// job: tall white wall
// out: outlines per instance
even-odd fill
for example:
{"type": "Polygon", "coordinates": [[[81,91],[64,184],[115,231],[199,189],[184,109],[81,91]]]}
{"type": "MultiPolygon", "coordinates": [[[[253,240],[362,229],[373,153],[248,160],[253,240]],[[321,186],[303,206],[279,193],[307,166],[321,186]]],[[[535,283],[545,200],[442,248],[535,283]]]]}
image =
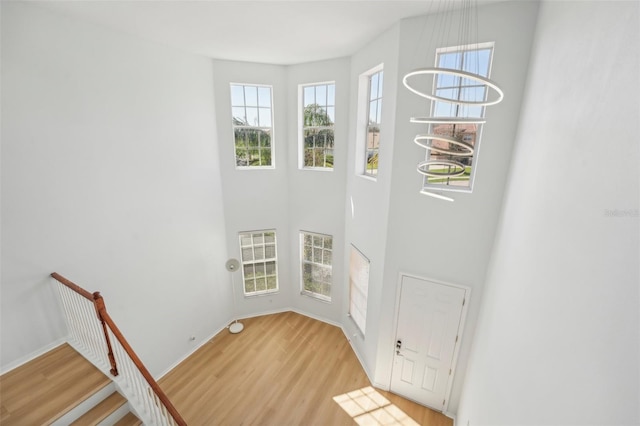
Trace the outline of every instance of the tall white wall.
{"type": "Polygon", "coordinates": [[[343,272],[344,180],[346,165],[349,89],[349,59],[338,59],[298,65],[285,66],[217,60],[213,62],[219,135],[224,194],[224,206],[228,229],[227,248],[232,256],[240,259],[238,232],[265,229],[276,229],[277,239],[279,292],[264,295],[244,297],[241,271],[234,275],[236,309],[239,317],[293,309],[336,324],[340,317],[343,285],[340,280],[343,272]],[[231,112],[230,83],[272,85],[274,128],[274,169],[235,169],[235,162],[231,112]],[[299,170],[298,165],[298,110],[299,106],[298,85],[334,81],[336,85],[335,163],[333,171],[299,170]],[[300,294],[300,263],[299,234],[301,230],[334,235],[333,275],[334,286],[331,303],[320,301],[300,294]]]}
{"type": "Polygon", "coordinates": [[[153,374],[163,372],[231,318],[229,280],[223,265],[227,256],[214,108],[212,63],[209,59],[183,53],[61,16],[25,3],[2,2],[2,182],[1,363],[3,371],[63,337],[66,331],[48,276],[54,270],[92,291],[102,291],[110,313],[153,374]]]}
{"type": "Polygon", "coordinates": [[[230,257],[241,259],[238,236],[239,232],[268,229],[276,229],[277,244],[279,292],[265,295],[250,297],[243,297],[242,271],[235,272],[233,278],[235,289],[235,308],[238,316],[250,316],[280,310],[290,306],[292,294],[289,290],[291,283],[290,271],[286,266],[290,256],[288,241],[291,237],[288,224],[287,163],[289,148],[287,141],[286,90],[284,66],[218,60],[214,60],[214,80],[220,156],[220,169],[222,173],[224,208],[227,221],[227,249],[230,257]],[[234,137],[232,125],[230,83],[249,84],[262,84],[272,86],[273,121],[274,129],[272,144],[274,150],[272,154],[274,169],[235,169],[234,137]]]}
{"type": "Polygon", "coordinates": [[[386,319],[381,316],[384,301],[382,293],[387,235],[387,229],[394,148],[395,143],[394,134],[398,71],[399,24],[396,24],[351,57],[351,90],[348,161],[347,165],[345,211],[345,271],[343,275],[343,284],[344,304],[341,321],[363,366],[369,377],[373,380],[376,370],[379,328],[386,319]],[[360,75],[383,63],[383,97],[378,172],[376,180],[358,174],[357,149],[365,149],[357,141],[359,126],[366,127],[366,117],[361,123],[357,118],[363,99],[365,106],[367,93],[359,90],[358,80],[360,75]],[[351,243],[370,260],[370,269],[367,310],[366,333],[362,335],[353,321],[348,315],[349,304],[348,267],[351,243]]]}
{"type": "Polygon", "coordinates": [[[347,153],[351,140],[348,136],[349,123],[350,69],[350,58],[339,59],[287,66],[288,120],[288,133],[289,157],[286,166],[289,174],[287,190],[289,197],[288,209],[291,234],[290,242],[292,257],[289,267],[292,280],[292,306],[301,312],[336,323],[340,321],[343,303],[344,245],[344,185],[347,166],[347,153]],[[298,168],[298,153],[300,145],[299,123],[297,119],[300,107],[299,86],[303,85],[330,81],[336,84],[336,105],[334,167],[332,171],[307,170],[298,168]],[[300,267],[300,247],[298,235],[301,230],[333,235],[332,271],[333,283],[331,302],[324,302],[300,293],[301,272],[300,267]]]}
{"type": "MultiPolygon", "coordinates": [[[[471,289],[466,323],[463,332],[450,400],[446,411],[456,412],[482,295],[486,271],[497,223],[519,117],[537,11],[536,2],[521,1],[496,4],[477,8],[477,42],[495,42],[491,78],[498,83],[505,93],[505,100],[497,105],[486,108],[487,123],[482,130],[482,139],[477,157],[473,193],[453,193],[454,203],[419,194],[423,178],[416,170],[417,164],[425,158],[425,150],[413,143],[416,133],[426,133],[427,127],[409,123],[409,117],[429,115],[429,102],[407,90],[399,78],[395,80],[398,86],[394,157],[384,275],[383,304],[380,311],[381,320],[375,380],[387,385],[391,377],[395,336],[394,321],[397,314],[395,303],[401,272],[466,286],[471,289]]],[[[460,45],[459,35],[454,32],[444,39],[438,38],[438,46],[431,37],[431,28],[436,27],[442,16],[434,15],[403,20],[401,26],[399,71],[402,75],[416,68],[433,66],[435,62],[435,48],[460,45]]],[[[460,18],[448,17],[454,22],[460,18]]]]}
{"type": "Polygon", "coordinates": [[[484,299],[457,420],[457,425],[636,425],[640,423],[639,223],[639,95],[640,9],[638,2],[548,2],[541,6],[524,105],[503,210],[490,265],[484,299]]]}

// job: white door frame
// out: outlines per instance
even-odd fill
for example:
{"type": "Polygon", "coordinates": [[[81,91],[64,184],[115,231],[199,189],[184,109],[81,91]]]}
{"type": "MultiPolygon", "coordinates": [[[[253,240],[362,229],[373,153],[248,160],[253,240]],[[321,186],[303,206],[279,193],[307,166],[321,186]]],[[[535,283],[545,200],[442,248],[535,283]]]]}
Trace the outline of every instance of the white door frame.
{"type": "Polygon", "coordinates": [[[450,396],[452,389],[453,381],[456,372],[457,362],[462,340],[463,334],[471,292],[471,288],[467,286],[449,283],[444,281],[404,272],[400,272],[398,276],[398,280],[396,288],[396,300],[394,310],[392,329],[392,338],[389,344],[391,355],[389,381],[388,389],[391,389],[393,370],[394,355],[396,350],[395,346],[400,304],[401,298],[402,280],[404,276],[430,282],[437,284],[444,285],[461,289],[465,291],[464,302],[461,313],[460,320],[457,332],[458,339],[454,348],[453,357],[451,367],[453,373],[449,376],[445,393],[445,403],[442,410],[443,414],[447,412],[450,400],[450,396]]]}

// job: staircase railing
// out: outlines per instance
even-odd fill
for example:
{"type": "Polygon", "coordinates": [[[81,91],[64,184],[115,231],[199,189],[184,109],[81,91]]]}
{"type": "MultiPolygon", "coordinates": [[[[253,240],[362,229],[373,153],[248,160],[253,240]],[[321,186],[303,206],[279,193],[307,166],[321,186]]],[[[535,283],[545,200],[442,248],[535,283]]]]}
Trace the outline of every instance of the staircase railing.
{"type": "Polygon", "coordinates": [[[91,293],[55,272],[50,275],[58,282],[57,288],[59,292],[70,332],[71,344],[100,369],[110,372],[113,378],[132,405],[145,424],[153,425],[186,426],[186,423],[130,346],[108,313],[102,297],[99,292],[91,293]]]}

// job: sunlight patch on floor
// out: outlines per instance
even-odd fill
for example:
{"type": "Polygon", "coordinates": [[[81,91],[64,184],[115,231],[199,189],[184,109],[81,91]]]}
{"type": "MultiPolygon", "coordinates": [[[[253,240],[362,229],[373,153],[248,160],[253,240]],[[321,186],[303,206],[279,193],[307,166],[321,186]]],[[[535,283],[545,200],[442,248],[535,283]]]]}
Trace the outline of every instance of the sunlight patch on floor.
{"type": "Polygon", "coordinates": [[[373,388],[369,386],[361,389],[337,396],[333,397],[333,400],[340,405],[342,409],[354,419],[358,425],[389,425],[418,426],[420,425],[416,422],[405,413],[379,393],[373,388]]]}

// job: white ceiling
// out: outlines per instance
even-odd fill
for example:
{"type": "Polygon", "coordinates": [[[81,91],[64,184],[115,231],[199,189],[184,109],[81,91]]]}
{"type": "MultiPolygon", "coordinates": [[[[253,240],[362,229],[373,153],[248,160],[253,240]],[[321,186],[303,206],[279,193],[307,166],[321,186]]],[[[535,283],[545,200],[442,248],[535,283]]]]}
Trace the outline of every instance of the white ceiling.
{"type": "MultiPolygon", "coordinates": [[[[119,31],[194,53],[221,59],[279,64],[295,64],[351,55],[389,27],[403,18],[433,12],[444,3],[460,5],[464,0],[298,0],[281,1],[263,0],[203,0],[199,1],[179,0],[139,0],[65,1],[50,0],[30,2],[119,31]]],[[[501,0],[483,0],[483,4],[501,0]]]]}

